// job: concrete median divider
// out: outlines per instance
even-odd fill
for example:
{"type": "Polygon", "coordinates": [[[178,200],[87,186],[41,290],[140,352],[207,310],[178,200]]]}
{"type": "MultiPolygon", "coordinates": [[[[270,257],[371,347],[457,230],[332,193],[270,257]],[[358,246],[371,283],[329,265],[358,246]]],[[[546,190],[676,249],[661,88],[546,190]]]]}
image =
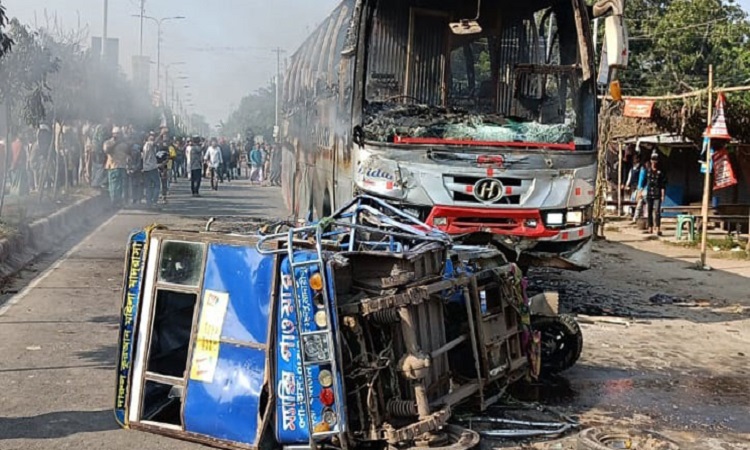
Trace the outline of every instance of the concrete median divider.
{"type": "Polygon", "coordinates": [[[38,219],[20,229],[16,234],[0,239],[0,281],[16,274],[43,253],[50,251],[60,242],[75,232],[85,227],[95,221],[110,216],[113,212],[108,208],[109,202],[105,194],[84,198],[51,214],[47,217],[38,219]]]}

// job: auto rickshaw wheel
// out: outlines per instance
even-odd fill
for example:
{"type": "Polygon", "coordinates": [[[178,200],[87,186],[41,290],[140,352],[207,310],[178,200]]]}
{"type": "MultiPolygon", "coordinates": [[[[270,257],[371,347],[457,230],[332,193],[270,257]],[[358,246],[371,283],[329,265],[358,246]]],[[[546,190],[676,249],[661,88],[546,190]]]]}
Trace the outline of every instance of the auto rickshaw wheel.
{"type": "Polygon", "coordinates": [[[389,447],[389,450],[468,450],[478,445],[480,438],[479,434],[476,432],[457,425],[447,425],[440,431],[435,433],[435,439],[430,439],[429,443],[415,444],[410,447],[389,447]]]}
{"type": "Polygon", "coordinates": [[[540,332],[542,336],[541,341],[541,371],[543,375],[555,375],[572,367],[579,360],[583,346],[583,338],[581,329],[574,317],[567,315],[559,315],[555,316],[532,316],[532,328],[540,332]]]}

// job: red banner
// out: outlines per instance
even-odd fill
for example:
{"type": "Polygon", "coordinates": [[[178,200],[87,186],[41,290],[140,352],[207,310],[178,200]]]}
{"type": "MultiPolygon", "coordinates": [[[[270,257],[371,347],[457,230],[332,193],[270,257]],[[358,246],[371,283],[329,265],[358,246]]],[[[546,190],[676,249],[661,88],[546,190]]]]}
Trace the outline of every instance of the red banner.
{"type": "Polygon", "coordinates": [[[727,149],[721,149],[723,150],[716,151],[713,156],[714,166],[714,190],[720,190],[737,184],[738,182],[733,169],[727,149]]]}
{"type": "Polygon", "coordinates": [[[625,117],[640,118],[650,118],[652,114],[654,103],[654,101],[650,100],[630,99],[626,99],[623,114],[625,117]]]}

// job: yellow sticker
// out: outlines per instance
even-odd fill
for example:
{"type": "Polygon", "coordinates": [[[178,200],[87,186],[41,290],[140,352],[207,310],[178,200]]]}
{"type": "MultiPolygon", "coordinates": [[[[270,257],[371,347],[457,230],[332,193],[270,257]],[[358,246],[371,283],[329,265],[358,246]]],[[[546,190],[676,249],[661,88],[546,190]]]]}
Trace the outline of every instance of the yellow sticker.
{"type": "Polygon", "coordinates": [[[218,360],[221,334],[229,300],[229,294],[210,290],[206,290],[203,299],[198,332],[191,365],[190,376],[192,380],[212,383],[213,381],[218,360]]]}

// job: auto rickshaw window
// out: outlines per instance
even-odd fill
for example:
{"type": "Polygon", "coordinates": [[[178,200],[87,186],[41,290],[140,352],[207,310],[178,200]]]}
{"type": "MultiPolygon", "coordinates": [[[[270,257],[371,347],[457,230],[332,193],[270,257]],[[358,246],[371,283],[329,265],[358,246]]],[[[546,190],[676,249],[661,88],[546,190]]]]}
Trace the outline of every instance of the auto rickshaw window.
{"type": "Polygon", "coordinates": [[[182,389],[178,386],[173,386],[152,381],[147,381],[146,383],[143,400],[142,420],[178,426],[182,426],[182,420],[180,415],[182,402],[182,389]]]}
{"type": "Polygon", "coordinates": [[[194,243],[170,241],[165,241],[162,247],[162,251],[158,277],[158,282],[191,287],[198,287],[201,277],[204,253],[204,245],[198,243],[194,243]]]}
{"type": "Polygon", "coordinates": [[[156,374],[179,378],[183,378],[187,366],[188,352],[192,329],[194,313],[197,302],[197,295],[160,290],[157,294],[153,317],[151,338],[147,371],[156,374]]]}

